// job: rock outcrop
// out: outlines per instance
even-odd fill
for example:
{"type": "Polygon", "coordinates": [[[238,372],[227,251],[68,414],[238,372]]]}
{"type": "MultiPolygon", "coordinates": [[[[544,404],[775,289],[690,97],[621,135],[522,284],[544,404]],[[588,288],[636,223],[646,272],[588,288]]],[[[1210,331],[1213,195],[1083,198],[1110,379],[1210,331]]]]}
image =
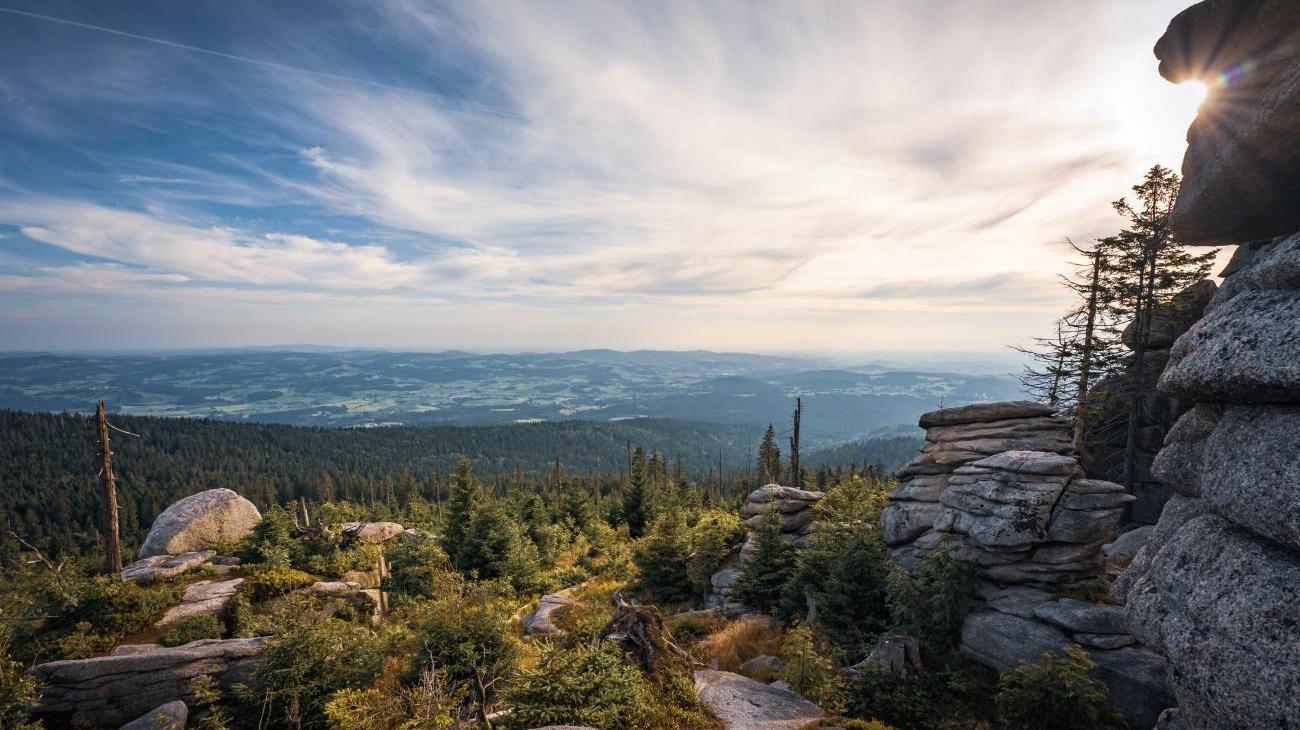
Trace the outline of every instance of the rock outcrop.
{"type": "Polygon", "coordinates": [[[1087,477],[1074,455],[1070,423],[1039,403],[1017,402],[977,405],[925,414],[921,420],[930,444],[900,472],[900,481],[883,516],[883,537],[893,557],[906,567],[941,546],[953,557],[974,566],[979,578],[975,607],[962,625],[961,649],[971,660],[999,671],[1013,669],[1021,662],[1036,662],[1044,652],[1061,652],[1071,644],[1085,648],[1097,664],[1096,675],[1106,684],[1109,696],[1135,728],[1150,728],[1173,700],[1167,687],[1165,660],[1135,643],[1120,607],[1052,597],[1052,590],[1097,585],[1107,564],[1102,547],[1115,539],[1125,507],[1135,500],[1120,485],[1087,477]]]}
{"type": "Polygon", "coordinates": [[[221,614],[237,594],[240,585],[244,582],[243,577],[220,581],[205,580],[193,583],[186,587],[180,604],[170,609],[156,624],[157,628],[163,629],[172,627],[191,617],[206,614],[221,614]]]}
{"type": "Polygon", "coordinates": [[[558,635],[564,631],[554,624],[552,620],[552,613],[561,607],[579,605],[578,601],[572,598],[570,589],[553,594],[549,594],[541,597],[536,608],[522,619],[522,626],[526,635],[558,635]]]}
{"type": "Polygon", "coordinates": [[[703,704],[719,719],[725,730],[796,730],[827,715],[822,709],[793,691],[770,685],[760,683],[738,674],[713,670],[699,670],[694,673],[695,687],[703,704]]]}
{"type": "Polygon", "coordinates": [[[261,516],[255,505],[231,490],[222,488],[209,490],[186,497],[172,504],[156,518],[141,548],[140,554],[142,558],[206,550],[220,545],[234,543],[246,537],[260,521],[261,516]]]}
{"type": "Polygon", "coordinates": [[[892,494],[884,515],[882,536],[892,555],[900,564],[908,567],[933,550],[943,535],[934,529],[936,519],[947,509],[941,500],[955,471],[963,466],[1009,450],[1029,450],[1069,455],[1073,450],[1071,425],[1067,420],[1055,415],[1052,408],[1030,401],[976,404],[926,413],[921,417],[920,424],[926,431],[927,444],[918,456],[898,471],[899,486],[892,494]]]}
{"type": "Polygon", "coordinates": [[[392,522],[348,522],[343,525],[344,533],[363,543],[372,544],[380,544],[405,533],[405,529],[402,525],[392,522]]]}
{"type": "Polygon", "coordinates": [[[1165,394],[1197,403],[1170,432],[1153,468],[1174,493],[1150,538],[1115,585],[1135,637],[1167,656],[1179,709],[1162,720],[1162,728],[1181,729],[1291,727],[1300,713],[1300,430],[1300,233],[1300,131],[1300,4],[1278,0],[1207,0],[1177,16],[1156,48],[1162,74],[1171,79],[1222,77],[1191,129],[1181,192],[1171,217],[1172,230],[1183,242],[1208,245],[1242,243],[1204,317],[1176,342],[1158,386],[1165,394]]]}
{"type": "Polygon", "coordinates": [[[49,718],[54,726],[115,727],[130,721],[168,702],[193,700],[188,691],[188,682],[196,676],[210,675],[224,688],[228,689],[238,682],[247,682],[264,639],[203,640],[172,648],[148,646],[116,651],[112,655],[87,659],[55,661],[36,666],[31,673],[46,686],[38,715],[49,718]]]}
{"type": "Polygon", "coordinates": [[[175,555],[157,555],[138,560],[124,567],[121,578],[145,585],[158,580],[176,576],[210,562],[217,554],[212,550],[186,552],[175,555]]]}
{"type": "Polygon", "coordinates": [[[739,513],[747,533],[738,555],[732,554],[711,577],[712,592],[706,597],[705,605],[712,608],[720,607],[730,614],[739,614],[745,610],[743,606],[730,600],[732,584],[739,578],[743,565],[753,550],[756,530],[769,518],[779,519],[782,538],[798,547],[802,547],[816,529],[816,513],[814,507],[824,496],[823,492],[805,490],[774,484],[768,484],[751,492],[739,513]]]}

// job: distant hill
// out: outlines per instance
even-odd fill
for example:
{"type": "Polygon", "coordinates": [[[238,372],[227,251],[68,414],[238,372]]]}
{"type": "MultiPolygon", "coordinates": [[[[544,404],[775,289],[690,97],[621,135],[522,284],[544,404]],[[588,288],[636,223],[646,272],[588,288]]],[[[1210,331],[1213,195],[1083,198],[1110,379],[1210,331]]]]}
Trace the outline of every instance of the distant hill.
{"type": "Polygon", "coordinates": [[[59,354],[0,354],[0,407],[28,410],[87,412],[100,397],[116,413],[321,426],[417,425],[421,424],[484,425],[570,420],[613,421],[630,418],[669,418],[725,424],[761,425],[788,422],[794,396],[804,397],[804,442],[809,448],[862,438],[881,426],[914,426],[920,413],[940,406],[1023,397],[1013,378],[945,372],[883,371],[873,367],[831,368],[822,360],[737,353],[591,350],[563,353],[480,354],[461,352],[398,352],[317,348],[303,351],[269,348],[169,353],[59,354]]]}

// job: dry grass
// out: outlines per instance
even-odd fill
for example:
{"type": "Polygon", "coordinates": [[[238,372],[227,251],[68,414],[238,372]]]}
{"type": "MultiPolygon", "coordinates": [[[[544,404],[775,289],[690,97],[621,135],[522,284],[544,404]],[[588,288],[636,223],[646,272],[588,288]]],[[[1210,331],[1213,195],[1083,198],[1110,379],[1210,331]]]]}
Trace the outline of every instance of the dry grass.
{"type": "Polygon", "coordinates": [[[718,670],[738,672],[745,661],[758,656],[778,654],[782,643],[782,633],[780,627],[770,618],[759,616],[747,616],[731,622],[704,638],[693,647],[693,653],[701,662],[708,663],[716,659],[718,670]]]}

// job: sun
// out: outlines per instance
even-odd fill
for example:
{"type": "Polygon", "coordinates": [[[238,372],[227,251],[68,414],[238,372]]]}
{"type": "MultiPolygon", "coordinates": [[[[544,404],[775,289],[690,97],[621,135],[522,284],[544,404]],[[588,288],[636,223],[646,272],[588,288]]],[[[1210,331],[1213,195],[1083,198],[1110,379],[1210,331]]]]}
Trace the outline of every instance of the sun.
{"type": "Polygon", "coordinates": [[[1177,87],[1180,92],[1180,98],[1186,103],[1194,102],[1197,107],[1201,106],[1209,97],[1209,85],[1203,81],[1194,79],[1180,83],[1177,87]]]}

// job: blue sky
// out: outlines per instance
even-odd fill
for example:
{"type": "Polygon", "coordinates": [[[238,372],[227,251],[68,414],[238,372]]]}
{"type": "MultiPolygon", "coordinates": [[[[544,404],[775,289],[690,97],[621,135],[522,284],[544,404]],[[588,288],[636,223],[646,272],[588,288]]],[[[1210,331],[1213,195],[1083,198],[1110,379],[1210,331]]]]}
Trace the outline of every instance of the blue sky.
{"type": "Polygon", "coordinates": [[[1065,302],[1053,279],[1065,267],[1066,235],[1084,241],[1117,226],[1109,205],[1153,162],[1177,168],[1196,95],[1160,81],[1149,48],[1185,1],[912,0],[796,3],[424,2],[0,2],[0,349],[73,349],[318,343],[363,346],[502,349],[591,347],[771,350],[996,350],[1045,332],[1065,302]]]}

